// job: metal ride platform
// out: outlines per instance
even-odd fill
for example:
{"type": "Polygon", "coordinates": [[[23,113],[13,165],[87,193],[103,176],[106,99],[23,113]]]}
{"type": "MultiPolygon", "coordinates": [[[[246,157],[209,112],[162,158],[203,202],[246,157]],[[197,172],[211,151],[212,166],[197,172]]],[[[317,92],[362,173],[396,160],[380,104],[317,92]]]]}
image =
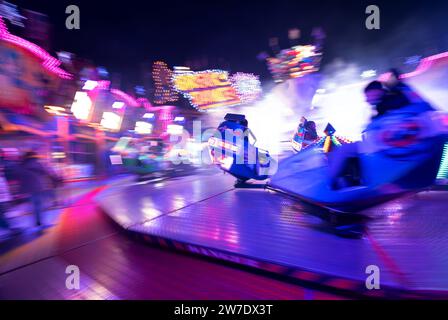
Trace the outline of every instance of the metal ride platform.
{"type": "Polygon", "coordinates": [[[126,230],[137,237],[153,244],[168,248],[282,275],[299,281],[316,283],[320,285],[368,297],[409,298],[448,298],[448,204],[445,191],[429,191],[388,203],[364,212],[370,218],[354,221],[350,218],[341,225],[340,219],[328,215],[278,193],[262,189],[234,189],[234,178],[219,172],[214,172],[151,183],[144,183],[110,187],[99,194],[95,200],[106,214],[126,230]],[[367,277],[366,268],[371,265],[379,266],[381,290],[367,290],[365,283],[367,277]],[[339,231],[344,229],[344,223],[362,225],[361,237],[355,238],[344,237],[339,231]]]}

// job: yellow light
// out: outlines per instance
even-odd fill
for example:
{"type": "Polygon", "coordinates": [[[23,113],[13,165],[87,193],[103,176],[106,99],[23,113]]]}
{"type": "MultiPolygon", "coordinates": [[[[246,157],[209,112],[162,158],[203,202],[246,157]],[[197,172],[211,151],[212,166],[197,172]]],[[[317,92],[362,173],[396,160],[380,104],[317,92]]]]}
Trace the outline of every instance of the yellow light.
{"type": "Polygon", "coordinates": [[[65,108],[57,106],[48,106],[47,104],[44,108],[48,113],[56,116],[60,116],[67,115],[65,111],[65,108]]]}
{"type": "Polygon", "coordinates": [[[63,152],[54,152],[51,154],[53,159],[62,159],[66,158],[66,154],[63,152]]]}
{"type": "Polygon", "coordinates": [[[242,102],[230,81],[227,72],[216,70],[210,70],[208,71],[184,74],[176,74],[173,79],[174,86],[187,97],[188,97],[193,105],[201,109],[208,109],[213,107],[237,105],[242,102]]]}
{"type": "Polygon", "coordinates": [[[328,153],[330,148],[331,142],[331,137],[329,136],[327,136],[325,140],[324,146],[323,148],[325,153],[328,153]]]}

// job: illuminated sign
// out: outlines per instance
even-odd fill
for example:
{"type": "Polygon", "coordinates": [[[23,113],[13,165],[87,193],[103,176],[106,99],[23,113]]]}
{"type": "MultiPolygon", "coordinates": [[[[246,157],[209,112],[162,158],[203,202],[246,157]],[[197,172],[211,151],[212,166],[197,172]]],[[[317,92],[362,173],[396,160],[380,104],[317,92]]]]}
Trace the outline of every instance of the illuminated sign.
{"type": "Polygon", "coordinates": [[[171,83],[173,72],[168,68],[167,64],[161,61],[156,61],[153,66],[153,76],[155,87],[154,102],[157,104],[164,104],[169,102],[173,102],[178,100],[178,96],[176,92],[172,87],[171,83]]]}
{"type": "Polygon", "coordinates": [[[312,45],[306,45],[302,46],[296,46],[289,49],[282,50],[276,57],[267,58],[268,67],[272,74],[276,82],[281,82],[291,78],[298,78],[310,73],[318,71],[321,59],[321,53],[317,52],[317,48],[312,45]]]}
{"type": "Polygon", "coordinates": [[[55,58],[49,55],[49,53],[32,43],[9,33],[3,20],[0,14],[0,88],[0,108],[7,108],[23,114],[38,116],[42,116],[42,104],[58,103],[58,95],[62,87],[61,79],[69,79],[70,75],[58,67],[62,63],[55,58]]]}
{"type": "Polygon", "coordinates": [[[248,73],[237,72],[230,77],[230,79],[239,96],[243,103],[249,103],[253,102],[259,98],[262,92],[261,83],[258,77],[254,74],[248,73]]]}
{"type": "Polygon", "coordinates": [[[201,111],[213,108],[239,105],[242,102],[230,80],[227,72],[219,70],[209,70],[207,71],[175,74],[173,77],[173,83],[175,88],[190,100],[191,104],[196,108],[201,111]]]}

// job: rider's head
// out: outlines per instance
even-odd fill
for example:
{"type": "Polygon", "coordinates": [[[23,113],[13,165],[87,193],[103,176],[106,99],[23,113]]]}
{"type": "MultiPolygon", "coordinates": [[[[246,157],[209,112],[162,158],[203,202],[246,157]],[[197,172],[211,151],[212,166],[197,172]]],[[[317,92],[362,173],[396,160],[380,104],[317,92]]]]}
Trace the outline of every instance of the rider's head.
{"type": "Polygon", "coordinates": [[[308,121],[306,124],[307,129],[310,130],[315,131],[316,129],[316,123],[313,121],[308,121]]]}
{"type": "Polygon", "coordinates": [[[381,82],[377,81],[372,81],[374,82],[369,83],[364,90],[366,100],[370,105],[375,106],[379,104],[385,96],[386,92],[381,82]]]}
{"type": "Polygon", "coordinates": [[[397,69],[393,68],[386,73],[386,75],[384,81],[384,85],[388,88],[390,89],[395,87],[400,83],[401,75],[399,71],[397,69]]]}

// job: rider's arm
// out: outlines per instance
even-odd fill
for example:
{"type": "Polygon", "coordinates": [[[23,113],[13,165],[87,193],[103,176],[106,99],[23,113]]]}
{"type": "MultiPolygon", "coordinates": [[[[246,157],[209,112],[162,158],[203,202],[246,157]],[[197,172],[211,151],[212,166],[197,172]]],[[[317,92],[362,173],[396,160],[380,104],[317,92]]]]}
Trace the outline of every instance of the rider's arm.
{"type": "Polygon", "coordinates": [[[250,134],[254,141],[254,145],[257,141],[257,139],[253,133],[249,128],[248,130],[249,134],[250,134]]]}
{"type": "Polygon", "coordinates": [[[391,89],[396,90],[401,93],[412,103],[421,103],[426,101],[413,89],[413,88],[406,84],[400,81],[394,88],[391,89]]]}

